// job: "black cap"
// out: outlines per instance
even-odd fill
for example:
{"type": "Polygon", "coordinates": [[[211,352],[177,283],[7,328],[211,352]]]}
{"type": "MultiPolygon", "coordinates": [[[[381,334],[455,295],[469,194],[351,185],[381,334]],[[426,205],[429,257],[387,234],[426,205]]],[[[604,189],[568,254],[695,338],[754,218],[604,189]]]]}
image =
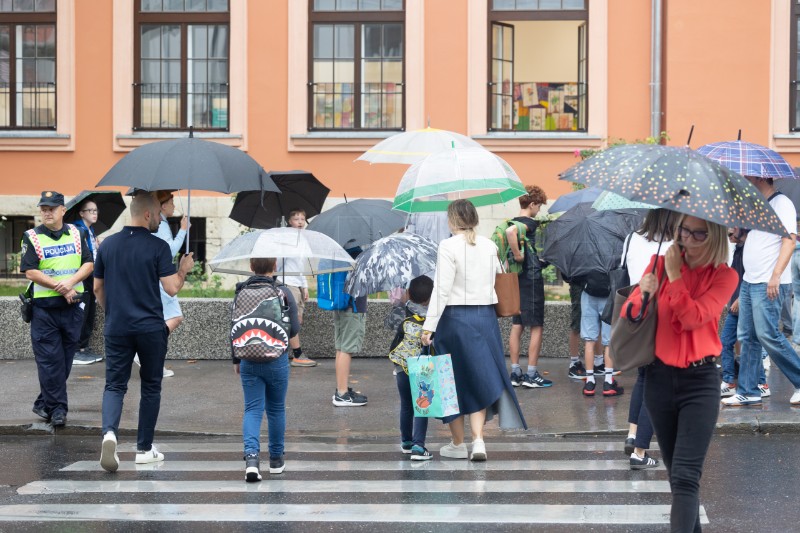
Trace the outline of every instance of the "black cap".
{"type": "Polygon", "coordinates": [[[36,206],[64,206],[65,204],[64,198],[63,194],[53,191],[43,191],[39,202],[36,206]]]}

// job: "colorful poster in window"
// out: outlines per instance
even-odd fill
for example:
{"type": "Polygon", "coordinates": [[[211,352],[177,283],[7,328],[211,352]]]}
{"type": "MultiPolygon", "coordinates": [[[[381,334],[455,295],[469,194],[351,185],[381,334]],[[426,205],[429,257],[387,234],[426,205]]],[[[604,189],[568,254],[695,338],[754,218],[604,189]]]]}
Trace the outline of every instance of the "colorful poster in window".
{"type": "Polygon", "coordinates": [[[502,112],[503,123],[501,129],[511,129],[515,131],[573,131],[577,129],[577,119],[580,114],[578,92],[578,84],[574,82],[565,83],[533,82],[515,82],[512,93],[512,109],[513,117],[508,117],[504,102],[502,112]]]}

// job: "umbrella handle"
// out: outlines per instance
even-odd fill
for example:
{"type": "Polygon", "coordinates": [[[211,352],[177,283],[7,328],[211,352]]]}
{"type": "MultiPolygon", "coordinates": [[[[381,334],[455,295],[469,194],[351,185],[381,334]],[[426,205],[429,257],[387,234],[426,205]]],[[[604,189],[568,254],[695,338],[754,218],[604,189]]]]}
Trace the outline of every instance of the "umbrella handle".
{"type": "Polygon", "coordinates": [[[627,318],[632,322],[637,323],[643,321],[645,311],[651,295],[647,292],[642,292],[642,306],[639,313],[636,317],[632,316],[632,304],[630,303],[628,304],[627,313],[627,318]]]}

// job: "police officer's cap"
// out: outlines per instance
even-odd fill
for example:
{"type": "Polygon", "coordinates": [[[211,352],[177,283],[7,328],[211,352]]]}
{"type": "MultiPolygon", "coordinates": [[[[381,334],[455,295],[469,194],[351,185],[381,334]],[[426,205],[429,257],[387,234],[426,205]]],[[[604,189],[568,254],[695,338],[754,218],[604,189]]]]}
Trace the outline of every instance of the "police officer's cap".
{"type": "Polygon", "coordinates": [[[36,206],[61,206],[65,205],[64,197],[63,194],[53,191],[42,191],[40,200],[36,206]]]}

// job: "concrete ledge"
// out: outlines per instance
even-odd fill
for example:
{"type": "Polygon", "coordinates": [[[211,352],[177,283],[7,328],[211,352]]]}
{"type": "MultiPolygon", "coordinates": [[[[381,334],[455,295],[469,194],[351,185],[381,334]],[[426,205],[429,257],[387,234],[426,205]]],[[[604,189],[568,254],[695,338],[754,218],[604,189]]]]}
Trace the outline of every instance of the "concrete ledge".
{"type": "MultiPolygon", "coordinates": [[[[227,340],[230,317],[230,299],[182,299],[181,305],[185,318],[184,323],[171,335],[168,355],[168,359],[226,359],[230,357],[230,349],[227,340]]],[[[0,297],[0,322],[5,325],[0,341],[0,359],[33,359],[30,336],[30,326],[21,321],[19,310],[19,299],[11,297],[0,297]]],[[[300,335],[304,353],[313,358],[331,358],[335,355],[332,312],[319,310],[313,300],[307,303],[303,328],[300,335]]],[[[548,302],[545,307],[545,323],[543,339],[542,357],[567,357],[570,319],[570,304],[565,302],[548,302]]],[[[357,357],[385,357],[394,334],[384,327],[383,322],[391,307],[388,301],[369,301],[367,317],[367,335],[364,349],[357,357]]],[[[98,309],[94,333],[91,340],[91,348],[98,353],[103,353],[103,311],[98,309]]],[[[507,344],[511,326],[511,318],[502,318],[500,322],[503,338],[507,344]]],[[[527,353],[528,336],[523,334],[522,353],[527,353]]]]}

